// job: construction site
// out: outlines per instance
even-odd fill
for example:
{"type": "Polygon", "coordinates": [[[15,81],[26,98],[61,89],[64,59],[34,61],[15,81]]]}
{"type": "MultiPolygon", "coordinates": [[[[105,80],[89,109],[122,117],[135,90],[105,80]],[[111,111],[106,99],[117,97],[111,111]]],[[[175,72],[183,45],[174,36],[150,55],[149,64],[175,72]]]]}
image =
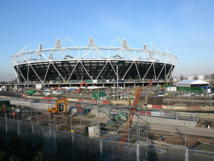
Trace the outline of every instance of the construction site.
{"type": "Polygon", "coordinates": [[[214,155],[214,97],[211,85],[202,83],[192,87],[177,85],[170,80],[170,76],[175,66],[176,57],[171,54],[150,49],[145,44],[143,49],[134,49],[129,47],[127,41],[123,40],[120,47],[98,47],[92,38],[89,38],[88,47],[63,47],[60,40],[56,42],[56,47],[52,49],[43,49],[41,44],[39,50],[31,51],[21,51],[13,56],[14,68],[17,78],[17,82],[12,84],[1,84],[0,99],[0,125],[1,139],[5,140],[5,145],[10,145],[10,138],[17,137],[34,148],[42,149],[50,157],[45,160],[71,160],[80,161],[84,160],[133,161],[189,161],[193,160],[202,161],[213,161],[214,155]],[[59,58],[59,52],[63,52],[63,58],[59,58]],[[33,54],[36,59],[31,59],[33,54]],[[106,50],[108,54],[103,54],[106,50]],[[84,58],[78,56],[82,54],[84,58]],[[98,54],[103,55],[98,58],[98,54]]]}

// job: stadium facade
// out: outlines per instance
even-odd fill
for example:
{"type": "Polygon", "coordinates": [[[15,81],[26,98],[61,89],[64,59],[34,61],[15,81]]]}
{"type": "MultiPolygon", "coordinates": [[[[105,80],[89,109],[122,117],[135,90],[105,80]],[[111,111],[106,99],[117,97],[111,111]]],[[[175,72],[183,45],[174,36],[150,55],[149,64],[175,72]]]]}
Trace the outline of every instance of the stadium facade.
{"type": "Polygon", "coordinates": [[[89,37],[88,46],[82,47],[63,47],[62,42],[57,40],[55,48],[44,49],[42,45],[40,45],[38,50],[31,50],[29,51],[23,50],[17,53],[12,56],[13,67],[17,77],[17,81],[23,83],[32,82],[43,83],[54,82],[63,83],[67,82],[67,83],[87,81],[95,82],[115,82],[116,80],[126,82],[137,81],[139,82],[148,80],[163,81],[168,81],[175,66],[176,56],[169,53],[148,48],[146,44],[142,49],[130,48],[126,40],[122,40],[120,47],[100,47],[95,44],[94,39],[89,37]]]}

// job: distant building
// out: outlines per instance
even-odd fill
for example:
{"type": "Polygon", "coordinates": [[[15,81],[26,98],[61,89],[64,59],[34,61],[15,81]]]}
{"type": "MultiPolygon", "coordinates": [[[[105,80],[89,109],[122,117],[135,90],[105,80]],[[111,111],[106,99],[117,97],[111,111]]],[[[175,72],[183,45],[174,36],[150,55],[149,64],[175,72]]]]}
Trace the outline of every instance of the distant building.
{"type": "Polygon", "coordinates": [[[199,80],[205,80],[205,75],[199,75],[197,76],[199,80]]]}
{"type": "Polygon", "coordinates": [[[193,80],[194,77],[192,76],[190,76],[186,79],[191,80],[193,80]]]}
{"type": "Polygon", "coordinates": [[[199,80],[205,80],[205,76],[203,75],[197,75],[193,76],[190,76],[186,79],[191,80],[196,80],[194,79],[199,80]]]}
{"type": "Polygon", "coordinates": [[[209,82],[208,82],[201,80],[183,80],[177,83],[176,84],[177,87],[197,87],[201,88],[209,86],[209,82]]]}

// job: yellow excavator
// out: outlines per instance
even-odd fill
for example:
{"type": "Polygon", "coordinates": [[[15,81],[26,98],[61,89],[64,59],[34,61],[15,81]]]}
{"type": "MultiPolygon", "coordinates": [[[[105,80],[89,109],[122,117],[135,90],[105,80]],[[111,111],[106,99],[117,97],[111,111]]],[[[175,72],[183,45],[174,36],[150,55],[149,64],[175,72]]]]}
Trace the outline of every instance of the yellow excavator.
{"type": "Polygon", "coordinates": [[[61,98],[55,101],[57,102],[52,106],[54,107],[48,108],[48,112],[53,113],[55,114],[60,112],[61,113],[67,113],[68,103],[68,99],[66,98],[61,98]]]}

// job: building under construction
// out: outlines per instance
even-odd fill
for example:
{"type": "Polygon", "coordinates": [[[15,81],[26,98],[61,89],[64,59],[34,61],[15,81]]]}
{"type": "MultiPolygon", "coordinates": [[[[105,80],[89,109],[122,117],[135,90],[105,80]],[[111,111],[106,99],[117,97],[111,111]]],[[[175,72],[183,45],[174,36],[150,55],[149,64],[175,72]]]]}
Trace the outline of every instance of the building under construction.
{"type": "Polygon", "coordinates": [[[176,57],[170,53],[148,48],[146,43],[143,48],[138,48],[138,49],[129,47],[126,40],[121,40],[121,46],[117,47],[103,47],[97,46],[93,38],[89,38],[88,46],[80,47],[76,46],[68,47],[63,47],[63,41],[57,40],[55,48],[46,49],[40,44],[39,49],[27,51],[23,50],[12,56],[13,67],[17,77],[17,81],[23,84],[30,83],[57,84],[67,85],[78,84],[85,80],[87,84],[100,85],[98,84],[107,85],[113,85],[117,83],[132,85],[138,83],[145,83],[149,80],[153,80],[153,83],[167,82],[175,66],[176,57]]]}

